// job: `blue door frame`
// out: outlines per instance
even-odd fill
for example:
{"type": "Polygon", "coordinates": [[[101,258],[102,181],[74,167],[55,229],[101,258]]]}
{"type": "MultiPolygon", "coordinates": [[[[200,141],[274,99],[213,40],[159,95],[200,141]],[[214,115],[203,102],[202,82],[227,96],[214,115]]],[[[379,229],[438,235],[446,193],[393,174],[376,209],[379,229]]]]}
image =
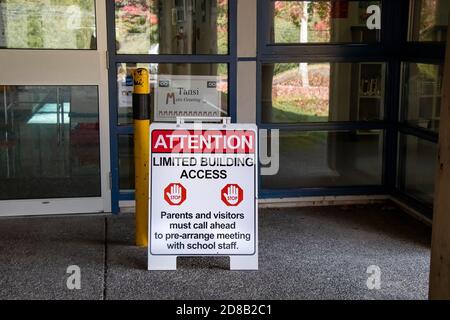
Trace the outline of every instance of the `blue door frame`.
{"type": "MultiPolygon", "coordinates": [[[[376,44],[329,44],[313,45],[309,44],[289,45],[274,45],[269,43],[268,7],[273,0],[258,0],[257,18],[257,57],[240,59],[244,61],[256,61],[257,67],[256,83],[257,87],[257,101],[256,116],[258,127],[268,129],[280,129],[301,131],[342,130],[357,130],[378,129],[384,131],[383,169],[381,185],[346,187],[327,187],[273,190],[269,190],[259,187],[259,198],[301,197],[306,196],[373,195],[379,194],[394,195],[429,218],[432,216],[432,208],[398,189],[397,184],[398,165],[397,161],[398,145],[398,136],[400,132],[410,134],[432,142],[437,142],[437,135],[408,125],[401,120],[399,103],[400,99],[401,69],[402,62],[443,63],[445,54],[445,43],[428,43],[408,42],[406,36],[408,32],[409,0],[401,0],[395,1],[381,0],[382,9],[382,19],[381,42],[376,44]],[[385,119],[381,121],[361,122],[343,122],[288,124],[270,124],[261,122],[261,68],[263,63],[290,62],[313,62],[315,61],[339,62],[382,61],[387,64],[386,84],[385,119]]],[[[133,135],[133,125],[118,126],[118,109],[116,67],[116,63],[228,63],[229,99],[229,114],[236,123],[237,107],[236,102],[237,80],[237,0],[229,0],[229,55],[116,55],[114,1],[107,1],[107,10],[109,82],[111,165],[111,192],[113,213],[119,213],[119,200],[134,200],[134,192],[120,192],[119,181],[118,137],[122,135],[133,135]]]]}
{"type": "Polygon", "coordinates": [[[229,6],[228,10],[229,18],[229,55],[158,55],[126,54],[117,54],[115,36],[115,1],[106,1],[107,5],[108,54],[108,64],[109,76],[108,74],[109,84],[110,136],[111,170],[111,207],[114,214],[119,213],[119,201],[134,200],[134,192],[130,191],[126,192],[120,190],[119,181],[119,159],[118,140],[119,136],[128,135],[133,135],[133,125],[118,125],[118,105],[116,64],[121,63],[213,63],[222,63],[228,65],[228,97],[229,115],[234,123],[236,120],[236,97],[237,73],[237,0],[228,0],[229,6]]]}
{"type": "Polygon", "coordinates": [[[397,158],[399,133],[408,133],[431,142],[437,142],[437,134],[415,127],[409,126],[400,115],[401,81],[402,74],[401,70],[402,62],[443,63],[445,55],[445,43],[427,43],[411,42],[407,39],[409,20],[409,0],[392,1],[388,0],[381,0],[382,16],[381,42],[374,44],[347,43],[337,44],[312,44],[278,45],[270,43],[270,7],[272,0],[258,0],[258,44],[257,67],[257,123],[260,128],[305,131],[371,130],[372,129],[383,130],[384,135],[382,185],[368,186],[287,189],[283,190],[267,190],[260,187],[259,194],[261,198],[302,197],[306,196],[373,195],[379,194],[392,195],[400,199],[427,217],[431,218],[433,208],[429,205],[423,203],[400,190],[397,185],[397,177],[398,167],[397,158]],[[354,122],[300,123],[291,124],[271,123],[263,123],[261,113],[262,67],[263,63],[298,62],[361,62],[363,61],[379,61],[387,63],[386,86],[385,117],[382,121],[354,122]]]}

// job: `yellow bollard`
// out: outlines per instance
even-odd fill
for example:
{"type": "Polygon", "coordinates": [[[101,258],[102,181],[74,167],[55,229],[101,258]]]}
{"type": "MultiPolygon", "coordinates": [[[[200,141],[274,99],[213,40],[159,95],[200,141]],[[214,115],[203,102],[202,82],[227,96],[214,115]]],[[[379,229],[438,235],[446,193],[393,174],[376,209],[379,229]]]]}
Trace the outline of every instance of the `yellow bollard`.
{"type": "Polygon", "coordinates": [[[139,68],[134,71],[133,76],[134,80],[133,101],[134,137],[134,152],[135,174],[135,201],[136,205],[135,222],[135,238],[137,246],[144,247],[148,247],[148,219],[149,213],[148,209],[149,189],[149,137],[150,115],[150,97],[149,74],[148,69],[139,68]]]}

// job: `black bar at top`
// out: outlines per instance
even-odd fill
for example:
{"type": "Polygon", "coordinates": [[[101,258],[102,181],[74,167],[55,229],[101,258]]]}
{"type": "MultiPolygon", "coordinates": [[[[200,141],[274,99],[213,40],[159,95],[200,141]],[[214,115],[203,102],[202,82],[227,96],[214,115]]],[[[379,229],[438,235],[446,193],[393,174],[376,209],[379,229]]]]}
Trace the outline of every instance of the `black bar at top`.
{"type": "Polygon", "coordinates": [[[133,98],[133,119],[136,120],[150,120],[151,118],[150,103],[151,99],[150,98],[150,94],[137,94],[133,93],[132,100],[133,98]]]}

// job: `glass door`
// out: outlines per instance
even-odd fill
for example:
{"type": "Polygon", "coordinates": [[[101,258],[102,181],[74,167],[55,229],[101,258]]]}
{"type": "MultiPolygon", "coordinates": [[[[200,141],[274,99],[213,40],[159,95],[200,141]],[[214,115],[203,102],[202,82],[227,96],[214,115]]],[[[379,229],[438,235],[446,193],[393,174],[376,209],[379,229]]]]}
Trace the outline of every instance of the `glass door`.
{"type": "Polygon", "coordinates": [[[109,212],[111,206],[109,182],[109,126],[106,51],[106,23],[105,2],[90,0],[54,1],[50,2],[42,0],[28,1],[5,0],[0,3],[0,92],[0,216],[109,212]]]}
{"type": "Polygon", "coordinates": [[[175,122],[177,116],[229,116],[236,122],[237,62],[237,0],[116,0],[107,2],[109,34],[110,88],[111,145],[112,199],[112,212],[118,212],[120,208],[134,206],[134,187],[132,107],[131,95],[133,70],[140,67],[150,69],[150,83],[152,94],[153,122],[175,122]],[[164,98],[168,92],[175,94],[179,88],[184,88],[186,103],[181,107],[164,98]]]}

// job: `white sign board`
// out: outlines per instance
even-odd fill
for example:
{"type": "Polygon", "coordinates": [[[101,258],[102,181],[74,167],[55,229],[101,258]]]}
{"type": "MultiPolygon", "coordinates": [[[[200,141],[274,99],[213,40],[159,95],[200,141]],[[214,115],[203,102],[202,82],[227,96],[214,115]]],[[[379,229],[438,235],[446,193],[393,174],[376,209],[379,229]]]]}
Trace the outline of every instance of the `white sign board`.
{"type": "Polygon", "coordinates": [[[174,121],[178,117],[219,117],[224,116],[221,106],[221,93],[218,87],[221,85],[220,78],[216,76],[195,76],[173,75],[158,75],[154,95],[154,122],[161,122],[174,121]]]}
{"type": "Polygon", "coordinates": [[[257,223],[258,219],[257,208],[257,129],[255,125],[228,124],[224,125],[212,124],[202,124],[201,130],[195,124],[171,124],[153,123],[151,127],[151,160],[149,236],[148,270],[176,270],[176,256],[230,256],[230,269],[253,270],[258,269],[257,223]]]}

